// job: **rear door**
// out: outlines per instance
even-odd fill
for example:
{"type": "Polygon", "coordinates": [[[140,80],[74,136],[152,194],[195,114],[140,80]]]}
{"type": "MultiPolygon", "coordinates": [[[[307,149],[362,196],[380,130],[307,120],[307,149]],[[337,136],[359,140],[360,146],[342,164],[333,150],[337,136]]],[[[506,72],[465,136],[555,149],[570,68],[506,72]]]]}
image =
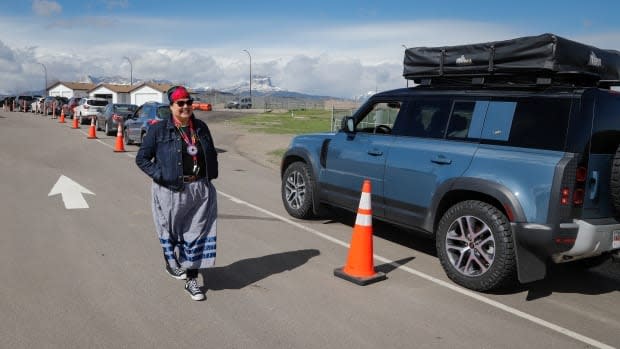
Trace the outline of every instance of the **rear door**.
{"type": "Polygon", "coordinates": [[[590,90],[585,96],[585,104],[591,106],[590,101],[594,101],[594,116],[592,124],[592,141],[587,165],[588,175],[583,207],[583,218],[603,218],[616,216],[610,195],[611,189],[610,182],[612,177],[620,178],[620,173],[614,173],[611,165],[620,140],[620,96],[617,92],[597,90],[590,90]]]}
{"type": "Polygon", "coordinates": [[[412,100],[406,113],[401,113],[394,130],[396,136],[386,160],[385,181],[384,190],[385,194],[386,216],[388,220],[415,227],[422,227],[432,200],[438,187],[448,179],[461,176],[467,169],[477,148],[488,102],[447,97],[433,98],[425,97],[412,100]]]}

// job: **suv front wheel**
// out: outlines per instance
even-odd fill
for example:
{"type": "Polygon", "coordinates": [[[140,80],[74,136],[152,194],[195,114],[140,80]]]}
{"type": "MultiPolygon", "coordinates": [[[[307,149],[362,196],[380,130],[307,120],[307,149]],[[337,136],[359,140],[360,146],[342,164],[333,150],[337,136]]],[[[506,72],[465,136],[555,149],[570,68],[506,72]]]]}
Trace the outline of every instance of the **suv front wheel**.
{"type": "Polygon", "coordinates": [[[470,200],[461,202],[453,206],[444,214],[439,223],[437,231],[436,247],[439,259],[448,277],[456,283],[470,289],[481,291],[485,291],[508,285],[516,280],[516,266],[514,250],[514,241],[508,220],[504,214],[494,206],[483,202],[470,200]]]}
{"type": "Polygon", "coordinates": [[[287,167],[282,178],[281,190],[282,200],[286,210],[292,217],[304,219],[313,217],[312,190],[315,184],[309,167],[304,162],[294,162],[287,167]]]}

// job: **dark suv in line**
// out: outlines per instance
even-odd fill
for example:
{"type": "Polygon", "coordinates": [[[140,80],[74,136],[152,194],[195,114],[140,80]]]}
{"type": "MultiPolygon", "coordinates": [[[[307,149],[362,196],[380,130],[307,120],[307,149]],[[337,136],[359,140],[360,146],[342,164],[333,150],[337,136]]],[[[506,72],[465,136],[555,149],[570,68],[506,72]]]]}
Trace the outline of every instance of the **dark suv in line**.
{"type": "Polygon", "coordinates": [[[171,118],[171,113],[169,105],[156,102],[147,102],[142,105],[130,116],[126,118],[123,125],[124,133],[123,137],[126,144],[141,144],[144,136],[151,125],[167,118],[171,118]]]}
{"type": "MultiPolygon", "coordinates": [[[[573,76],[536,69],[496,76],[485,71],[490,65],[502,72],[499,62],[490,61],[477,73],[454,71],[448,74],[449,60],[444,60],[438,74],[414,73],[410,77],[421,85],[374,94],[353,116],[342,119],[342,130],[334,133],[300,135],[293,139],[281,162],[281,193],[284,206],[292,217],[307,218],[317,215],[321,207],[337,206],[353,211],[357,210],[363,179],[371,179],[373,217],[427,233],[435,238],[438,257],[446,273],[454,282],[471,289],[484,291],[509,285],[518,280],[523,283],[545,278],[547,263],[573,262],[575,266],[589,267],[620,256],[620,93],[610,90],[604,81],[592,80],[590,72],[573,76]]],[[[468,49],[456,48],[456,59],[469,63],[468,49]]],[[[427,54],[428,48],[424,52],[407,50],[411,56],[427,54]]],[[[555,45],[563,45],[569,40],[553,38],[555,45]]],[[[620,55],[616,67],[620,77],[620,55]]],[[[528,59],[538,52],[531,50],[528,59]]],[[[521,45],[518,49],[537,45],[521,45]]]]}

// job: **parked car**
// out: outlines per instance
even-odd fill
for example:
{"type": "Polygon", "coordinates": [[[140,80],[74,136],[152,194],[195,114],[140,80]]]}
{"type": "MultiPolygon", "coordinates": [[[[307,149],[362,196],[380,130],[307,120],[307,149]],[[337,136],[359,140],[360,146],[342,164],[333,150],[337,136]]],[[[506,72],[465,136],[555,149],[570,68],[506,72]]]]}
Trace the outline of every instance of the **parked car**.
{"type": "Polygon", "coordinates": [[[97,113],[103,110],[108,103],[108,100],[104,99],[96,98],[81,98],[79,103],[75,109],[75,115],[72,117],[78,117],[80,124],[82,125],[91,123],[91,118],[96,117],[97,113]]]}
{"type": "Polygon", "coordinates": [[[15,100],[15,111],[22,112],[26,112],[30,110],[31,104],[34,99],[34,97],[33,96],[25,95],[19,95],[15,100]]]}
{"type": "Polygon", "coordinates": [[[375,94],[350,117],[345,117],[339,132],[301,135],[293,139],[281,162],[281,196],[286,211],[295,218],[308,218],[319,214],[322,206],[334,206],[357,211],[363,179],[371,179],[373,217],[425,233],[435,238],[437,255],[445,272],[455,283],[474,290],[485,291],[511,285],[517,280],[523,283],[544,279],[548,263],[572,262],[575,267],[589,267],[620,257],[620,112],[620,94],[609,89],[609,82],[620,82],[620,53],[612,53],[547,34],[504,42],[436,48],[408,48],[405,57],[405,76],[420,85],[375,94]],[[490,49],[502,47],[502,61],[495,64],[490,49]],[[585,60],[582,64],[572,58],[587,57],[603,67],[596,70],[585,60]],[[472,62],[469,57],[489,57],[487,61],[472,62]],[[552,68],[545,63],[550,61],[560,62],[552,68]],[[606,57],[604,65],[595,57],[606,57]]]}
{"type": "Polygon", "coordinates": [[[212,111],[212,105],[209,103],[194,100],[192,106],[193,110],[210,111],[212,111]]]}
{"type": "Polygon", "coordinates": [[[225,108],[228,109],[238,109],[239,107],[239,102],[237,101],[229,101],[225,104],[225,108]]]}
{"type": "Polygon", "coordinates": [[[141,144],[144,136],[148,130],[149,126],[167,118],[171,118],[171,113],[169,105],[156,102],[147,102],[141,106],[129,117],[124,121],[124,142],[127,144],[141,144]]]}
{"type": "Polygon", "coordinates": [[[76,96],[69,98],[68,103],[64,105],[62,110],[64,111],[65,117],[73,119],[73,114],[76,108],[82,99],[82,97],[74,97],[76,96]]]}
{"type": "Polygon", "coordinates": [[[43,113],[47,115],[54,115],[59,116],[62,109],[62,106],[68,102],[68,98],[64,97],[56,96],[47,96],[43,101],[43,113]]]}
{"type": "Polygon", "coordinates": [[[134,104],[127,104],[111,103],[106,105],[105,109],[97,114],[97,121],[96,119],[97,130],[103,130],[107,136],[111,136],[117,134],[118,122],[126,119],[129,117],[137,110],[138,106],[134,104]]]}
{"type": "Polygon", "coordinates": [[[225,108],[230,109],[251,109],[252,107],[252,101],[250,97],[243,97],[238,100],[229,101],[225,104],[225,108]]]}
{"type": "Polygon", "coordinates": [[[252,99],[249,97],[242,97],[239,102],[238,107],[240,109],[251,109],[252,107],[252,99]]]}

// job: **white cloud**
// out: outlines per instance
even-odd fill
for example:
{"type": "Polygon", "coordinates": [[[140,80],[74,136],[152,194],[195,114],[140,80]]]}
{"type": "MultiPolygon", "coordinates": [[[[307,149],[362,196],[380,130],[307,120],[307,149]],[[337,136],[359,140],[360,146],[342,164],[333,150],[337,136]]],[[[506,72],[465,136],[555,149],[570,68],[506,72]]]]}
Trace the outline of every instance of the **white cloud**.
{"type": "MultiPolygon", "coordinates": [[[[499,24],[456,20],[417,21],[372,23],[361,25],[333,25],[320,27],[310,22],[298,22],[290,26],[280,22],[277,31],[258,20],[239,22],[214,19],[207,21],[188,20],[180,27],[176,18],[72,17],[64,21],[0,16],[0,33],[12,33],[0,38],[0,92],[11,92],[16,89],[38,89],[42,84],[42,69],[38,61],[47,66],[49,80],[78,80],[87,75],[102,76],[130,76],[129,63],[121,57],[127,56],[133,61],[133,79],[164,79],[196,86],[226,88],[248,80],[249,60],[243,49],[248,49],[252,56],[252,72],[256,75],[269,76],[275,86],[292,91],[352,98],[368,91],[383,90],[405,86],[402,76],[403,46],[434,46],[481,42],[543,33],[535,28],[528,28],[529,32],[499,24]]],[[[603,48],[619,49],[620,33],[614,32],[594,34],[588,32],[588,36],[569,33],[556,34],[603,48]]]]}
{"type": "Polygon", "coordinates": [[[54,1],[44,0],[33,0],[32,4],[32,8],[35,13],[40,16],[51,16],[55,14],[60,14],[62,10],[61,6],[58,2],[54,1]]]}

